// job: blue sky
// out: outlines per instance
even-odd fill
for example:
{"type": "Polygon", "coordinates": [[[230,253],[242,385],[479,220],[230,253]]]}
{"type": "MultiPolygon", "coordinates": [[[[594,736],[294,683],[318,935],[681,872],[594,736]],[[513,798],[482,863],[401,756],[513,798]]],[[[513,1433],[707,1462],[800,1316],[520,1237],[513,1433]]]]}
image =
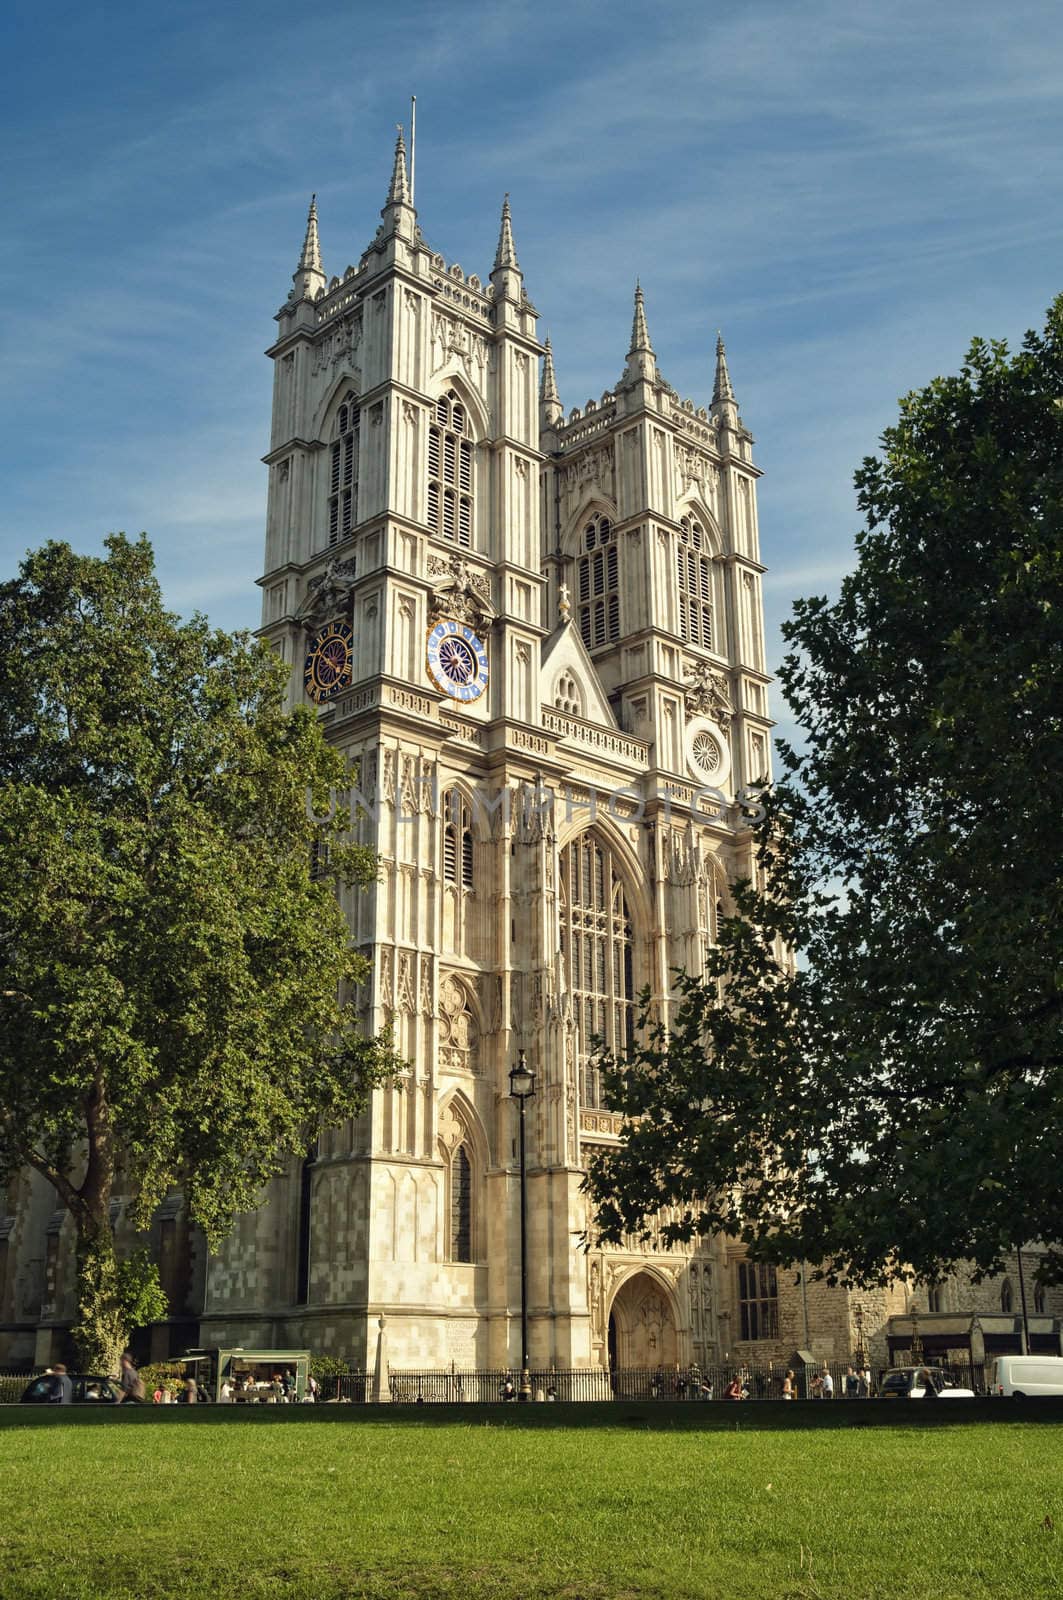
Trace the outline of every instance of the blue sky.
{"type": "Polygon", "coordinates": [[[972,334],[1019,339],[1063,286],[1063,6],[820,0],[742,5],[530,3],[427,5],[229,3],[38,5],[9,0],[0,23],[0,45],[11,73],[3,105],[6,240],[0,265],[3,474],[0,573],[11,574],[25,548],[55,536],[92,550],[111,528],[152,535],[168,601],[230,627],[257,624],[271,376],[265,350],[299,253],[309,192],[317,190],[326,271],[343,272],[373,235],[389,175],[395,126],[418,94],[417,205],[426,238],[449,259],[485,276],[491,264],[503,191],[510,190],[518,252],[543,333],[551,331],[566,409],[613,384],[624,364],[635,275],[641,276],[659,367],[683,395],[708,403],[716,327],[723,327],[742,414],[756,437],[771,649],[794,596],[831,590],[848,565],[858,523],[850,475],[895,415],[897,396],[958,365],[972,334]]]}

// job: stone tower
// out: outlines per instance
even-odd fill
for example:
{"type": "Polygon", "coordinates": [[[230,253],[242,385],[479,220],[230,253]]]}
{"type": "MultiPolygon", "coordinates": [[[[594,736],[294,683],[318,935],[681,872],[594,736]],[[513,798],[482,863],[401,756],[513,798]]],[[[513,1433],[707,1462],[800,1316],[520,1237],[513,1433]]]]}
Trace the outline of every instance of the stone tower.
{"type": "Polygon", "coordinates": [[[292,665],[291,698],[309,697],[357,776],[361,836],[381,858],[379,885],[348,905],[353,937],[374,962],[366,1025],[390,1027],[409,1068],[358,1123],[327,1135],[210,1265],[204,1339],[261,1331],[373,1362],[382,1314],[393,1367],[513,1367],[519,1363],[519,1243],[515,1110],[507,1077],[520,1048],[538,1077],[528,1109],[530,1353],[535,1366],[647,1365],[712,1359],[734,1345],[725,1248],[584,1250],[588,1216],[580,1185],[588,1149],[616,1140],[617,1120],[602,1104],[590,1041],[630,1038],[638,991],[647,983],[666,1009],[671,967],[700,969],[728,883],[749,859],[740,789],[768,773],[768,730],[752,440],[740,421],[721,341],[710,408],[681,400],[659,372],[638,287],[629,350],[616,386],[564,418],[550,345],[540,344],[505,198],[494,265],[485,280],[443,260],[419,231],[401,131],[380,227],[355,268],[326,277],[313,202],[292,290],[278,314],[262,633],[292,665]]]}

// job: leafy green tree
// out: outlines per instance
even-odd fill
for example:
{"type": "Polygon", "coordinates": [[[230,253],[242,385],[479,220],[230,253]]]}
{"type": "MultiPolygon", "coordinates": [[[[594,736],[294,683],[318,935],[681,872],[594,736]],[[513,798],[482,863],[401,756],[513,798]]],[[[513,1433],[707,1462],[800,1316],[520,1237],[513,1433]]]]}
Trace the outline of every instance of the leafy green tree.
{"type": "Polygon", "coordinates": [[[369,1087],[397,1065],[386,1040],[365,1037],[353,998],[368,969],[353,950],[336,890],[368,885],[377,871],[372,853],[349,842],[349,816],[339,804],[325,826],[311,820],[328,812],[330,791],[346,782],[345,762],[324,740],[312,709],[284,710],[287,669],[262,643],[214,631],[201,616],[183,623],[163,608],[148,542],[114,536],[101,560],[53,542],[25,559],[19,577],[0,587],[0,1180],[27,1164],[51,1182],[76,1225],[82,1358],[112,1371],[131,1326],[162,1314],[165,1302],[147,1257],[117,1263],[109,1215],[115,1193],[133,1196],[134,1220],[145,1227],[161,1198],[178,1186],[212,1246],[316,1129],[359,1112],[369,1087]],[[312,870],[327,855],[327,874],[312,870]]]}
{"type": "MultiPolygon", "coordinates": [[[[878,1282],[908,1268],[931,1279],[962,1258],[990,1272],[1017,1243],[1063,1240],[1063,725],[1063,297],[1015,355],[1002,343],[975,341],[959,376],[936,380],[901,403],[899,420],[855,476],[866,527],[837,601],[801,600],[784,630],[790,648],[780,677],[805,743],[782,749],[785,772],[757,829],[757,881],[743,883],[702,978],[682,977],[669,1033],[644,1018],[643,1044],[625,1059],[607,1062],[612,1103],[633,1117],[620,1149],[599,1163],[590,1182],[604,1234],[614,1238],[663,1205],[677,1207],[675,1234],[727,1229],[764,1259],[823,1262],[827,1274],[878,1282]]],[[[1053,1251],[1045,1275],[1063,1271],[1053,1251]]]]}

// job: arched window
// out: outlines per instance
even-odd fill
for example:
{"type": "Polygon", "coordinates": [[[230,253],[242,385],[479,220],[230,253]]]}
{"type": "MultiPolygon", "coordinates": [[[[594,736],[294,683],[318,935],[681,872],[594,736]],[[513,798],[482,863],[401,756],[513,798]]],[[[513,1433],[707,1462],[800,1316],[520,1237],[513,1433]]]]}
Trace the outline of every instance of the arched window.
{"type": "Polygon", "coordinates": [[[468,415],[465,407],[454,390],[437,399],[433,422],[429,429],[428,455],[427,520],[431,532],[469,548],[472,542],[473,498],[473,477],[472,444],[468,436],[468,415]]]}
{"type": "Polygon", "coordinates": [[[1035,1314],[1040,1316],[1046,1314],[1046,1310],[1047,1300],[1045,1287],[1042,1283],[1038,1282],[1034,1284],[1033,1299],[1033,1307],[1035,1314]]]}
{"type": "Polygon", "coordinates": [[[597,1108],[601,1102],[600,1074],[592,1062],[592,1041],[599,1038],[609,1051],[621,1052],[632,1045],[634,1029],[634,992],[632,928],[622,881],[615,868],[611,851],[592,833],[585,833],[568,845],[561,855],[561,944],[579,1032],[580,1061],[579,1068],[581,1105],[597,1108]]]}
{"type": "Polygon", "coordinates": [[[685,641],[709,650],[714,648],[712,567],[704,527],[693,517],[689,515],[681,519],[677,553],[677,566],[680,633],[685,641]]]}
{"type": "Polygon", "coordinates": [[[331,446],[328,512],[328,544],[332,547],[349,536],[357,519],[360,425],[360,409],[356,396],[349,392],[339,407],[331,446]]]}
{"type": "Polygon", "coordinates": [[[555,707],[570,715],[583,716],[583,698],[578,682],[570,672],[564,671],[559,676],[554,698],[555,707]]]}
{"type": "Polygon", "coordinates": [[[469,804],[461,792],[451,789],[444,796],[443,813],[444,825],[443,848],[443,882],[471,889],[474,885],[474,859],[472,822],[469,804]]]}
{"type": "Polygon", "coordinates": [[[451,1161],[450,1178],[449,1259],[456,1262],[471,1263],[474,1259],[472,1245],[472,1164],[465,1143],[461,1143],[455,1151],[451,1161]]]}
{"type": "Polygon", "coordinates": [[[578,562],[578,595],[580,632],[585,646],[591,648],[617,640],[620,632],[618,566],[618,550],[615,531],[609,519],[603,514],[598,514],[587,523],[583,531],[582,550],[578,562]]]}
{"type": "Polygon", "coordinates": [[[1013,1291],[1010,1279],[1005,1278],[1001,1286],[1000,1295],[1000,1304],[1002,1313],[1009,1314],[1013,1313],[1014,1303],[1013,1291]]]}
{"type": "Polygon", "coordinates": [[[928,1312],[936,1314],[945,1312],[945,1294],[944,1285],[937,1284],[929,1287],[927,1292],[928,1312]]]}

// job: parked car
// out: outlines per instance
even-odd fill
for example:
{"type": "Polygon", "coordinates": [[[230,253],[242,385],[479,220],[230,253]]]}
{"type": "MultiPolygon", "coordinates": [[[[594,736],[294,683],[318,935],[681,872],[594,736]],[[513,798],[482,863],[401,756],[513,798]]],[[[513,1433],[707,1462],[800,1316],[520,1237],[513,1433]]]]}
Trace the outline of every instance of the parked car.
{"type": "MultiPolygon", "coordinates": [[[[87,1374],[67,1374],[72,1387],[72,1404],[114,1404],[119,1397],[120,1391],[117,1381],[109,1377],[87,1374]]],[[[60,1404],[60,1377],[56,1374],[44,1374],[33,1379],[22,1393],[21,1403],[36,1404],[60,1404]]]]}
{"type": "Polygon", "coordinates": [[[1044,1355],[1004,1355],[996,1359],[991,1380],[991,1393],[1020,1398],[1028,1396],[1063,1396],[1063,1357],[1044,1355]]]}
{"type": "Polygon", "coordinates": [[[973,1389],[958,1386],[948,1373],[939,1368],[922,1366],[893,1369],[885,1374],[879,1386],[878,1393],[881,1398],[921,1399],[928,1398],[954,1399],[975,1397],[973,1389]]]}

